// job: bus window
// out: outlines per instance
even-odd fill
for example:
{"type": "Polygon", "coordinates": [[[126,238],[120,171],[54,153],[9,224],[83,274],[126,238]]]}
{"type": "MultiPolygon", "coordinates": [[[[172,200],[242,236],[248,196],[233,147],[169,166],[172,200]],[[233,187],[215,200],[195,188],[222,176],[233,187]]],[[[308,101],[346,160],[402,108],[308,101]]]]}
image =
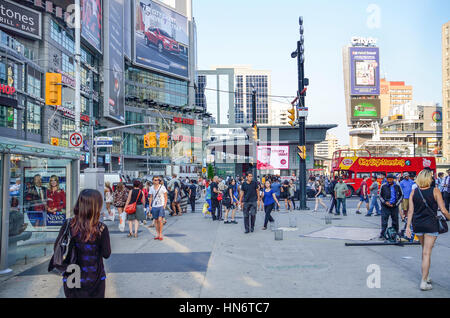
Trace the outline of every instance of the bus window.
{"type": "Polygon", "coordinates": [[[344,180],[349,179],[353,179],[353,175],[354,175],[353,171],[342,171],[341,177],[342,176],[344,180]]]}
{"type": "Polygon", "coordinates": [[[371,177],[371,173],[369,172],[359,172],[356,174],[356,178],[358,179],[362,179],[366,177],[370,177],[369,178],[371,177]]]}
{"type": "Polygon", "coordinates": [[[383,179],[383,181],[386,177],[386,173],[384,172],[373,172],[373,176],[376,176],[377,179],[383,179]]]}

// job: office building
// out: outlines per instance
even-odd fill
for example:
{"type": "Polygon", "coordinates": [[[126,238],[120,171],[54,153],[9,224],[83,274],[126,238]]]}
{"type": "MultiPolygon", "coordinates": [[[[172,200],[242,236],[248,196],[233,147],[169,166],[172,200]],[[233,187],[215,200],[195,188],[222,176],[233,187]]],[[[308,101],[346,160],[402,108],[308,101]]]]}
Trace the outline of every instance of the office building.
{"type": "Polygon", "coordinates": [[[314,156],[329,159],[333,158],[332,157],[334,152],[337,150],[338,146],[338,140],[336,136],[330,133],[327,133],[326,138],[325,140],[320,143],[315,144],[314,147],[314,156]]]}
{"type": "Polygon", "coordinates": [[[380,85],[381,89],[379,99],[380,97],[381,109],[381,119],[389,115],[390,110],[396,106],[405,104],[411,102],[413,99],[413,88],[409,85],[405,85],[405,81],[388,81],[385,79],[381,79],[380,85]]]}
{"type": "Polygon", "coordinates": [[[270,123],[271,103],[269,96],[271,92],[271,71],[255,70],[248,66],[216,66],[208,70],[199,70],[198,73],[199,92],[196,97],[197,105],[203,107],[206,105],[207,111],[212,115],[211,120],[212,124],[220,126],[245,124],[247,125],[252,123],[252,96],[253,86],[256,90],[257,121],[259,125],[267,125],[270,123]]]}

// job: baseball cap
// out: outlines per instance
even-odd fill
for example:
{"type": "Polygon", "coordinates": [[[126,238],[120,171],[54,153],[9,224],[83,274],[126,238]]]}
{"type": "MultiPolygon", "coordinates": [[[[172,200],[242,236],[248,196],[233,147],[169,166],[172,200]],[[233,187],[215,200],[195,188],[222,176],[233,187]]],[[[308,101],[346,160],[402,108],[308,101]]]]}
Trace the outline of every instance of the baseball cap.
{"type": "Polygon", "coordinates": [[[388,174],[387,177],[387,179],[391,178],[394,179],[395,179],[395,178],[394,174],[388,174]]]}
{"type": "Polygon", "coordinates": [[[406,171],[403,175],[403,177],[409,177],[409,173],[407,172],[406,171]]]}

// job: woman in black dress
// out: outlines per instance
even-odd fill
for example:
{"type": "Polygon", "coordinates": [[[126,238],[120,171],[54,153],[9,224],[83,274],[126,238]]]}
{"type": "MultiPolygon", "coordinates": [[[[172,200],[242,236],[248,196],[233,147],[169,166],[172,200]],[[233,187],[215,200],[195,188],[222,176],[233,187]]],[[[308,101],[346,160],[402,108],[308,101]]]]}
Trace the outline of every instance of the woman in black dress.
{"type": "MultiPolygon", "coordinates": [[[[107,226],[99,221],[103,202],[101,193],[96,190],[88,189],[84,189],[80,194],[74,208],[74,217],[69,220],[70,224],[71,235],[70,248],[75,248],[76,254],[76,264],[80,267],[81,279],[81,288],[69,288],[67,285],[67,279],[70,273],[63,273],[64,291],[66,298],[105,298],[105,282],[106,276],[103,262],[103,258],[107,259],[111,254],[110,240],[109,233],[107,226]]],[[[65,225],[63,225],[56,241],[57,243],[60,237],[64,233],[65,225]]]]}
{"type": "Polygon", "coordinates": [[[433,174],[432,170],[424,169],[419,174],[416,180],[417,188],[412,190],[409,201],[409,206],[406,230],[405,234],[408,238],[412,238],[411,227],[412,224],[414,232],[417,236],[422,247],[422,279],[420,285],[420,289],[424,291],[432,289],[431,280],[429,277],[429,271],[430,267],[432,250],[439,233],[439,229],[437,217],[438,206],[447,219],[450,219],[450,215],[446,209],[441,193],[438,188],[432,186],[433,174]]]}

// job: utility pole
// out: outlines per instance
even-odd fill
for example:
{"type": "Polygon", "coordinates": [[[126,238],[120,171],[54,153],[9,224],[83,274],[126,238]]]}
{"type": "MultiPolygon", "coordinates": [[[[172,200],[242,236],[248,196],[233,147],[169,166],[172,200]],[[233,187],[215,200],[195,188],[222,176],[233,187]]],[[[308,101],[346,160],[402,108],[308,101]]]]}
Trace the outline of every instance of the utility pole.
{"type": "Polygon", "coordinates": [[[257,180],[257,112],[256,99],[256,95],[257,91],[253,82],[252,87],[252,123],[254,140],[253,143],[253,153],[254,159],[253,163],[252,172],[254,180],[257,180]]]}
{"type": "Polygon", "coordinates": [[[80,86],[80,60],[81,52],[80,54],[81,38],[81,15],[80,10],[81,12],[80,0],[75,0],[75,60],[75,118],[75,132],[81,132],[80,125],[80,116],[81,110],[80,97],[81,93],[80,86]]]}
{"type": "MultiPolygon", "coordinates": [[[[298,90],[297,95],[299,102],[299,106],[305,108],[305,100],[306,90],[305,86],[309,86],[309,80],[304,77],[304,37],[303,18],[301,15],[299,18],[299,27],[300,39],[297,43],[297,50],[291,54],[291,58],[297,58],[298,70],[298,90]]],[[[300,204],[300,210],[310,210],[307,206],[306,187],[306,153],[304,156],[299,158],[299,168],[300,204]]],[[[299,147],[306,147],[306,117],[298,112],[299,132],[299,147]]]]}
{"type": "Polygon", "coordinates": [[[89,143],[89,168],[93,168],[93,163],[94,157],[93,159],[94,139],[94,126],[95,122],[93,117],[93,73],[91,69],[89,72],[89,90],[90,94],[89,103],[89,130],[90,134],[89,143]]]}

